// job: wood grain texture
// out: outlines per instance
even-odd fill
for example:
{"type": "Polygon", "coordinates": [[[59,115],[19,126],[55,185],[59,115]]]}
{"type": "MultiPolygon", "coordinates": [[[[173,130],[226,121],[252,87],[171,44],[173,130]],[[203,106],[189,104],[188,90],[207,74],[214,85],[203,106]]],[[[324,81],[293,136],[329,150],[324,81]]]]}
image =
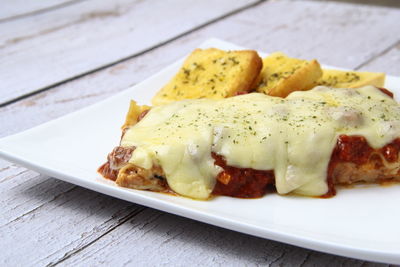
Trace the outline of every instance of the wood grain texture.
{"type": "Polygon", "coordinates": [[[380,54],[372,58],[359,66],[360,69],[374,71],[372,70],[384,72],[400,78],[400,40],[393,45],[389,47],[380,54]]]}
{"type": "Polygon", "coordinates": [[[196,32],[198,38],[210,36],[216,36],[236,43],[243,46],[247,46],[267,52],[282,51],[293,57],[314,58],[325,64],[347,68],[356,68],[360,64],[379,54],[388,47],[399,41],[400,31],[397,20],[400,16],[400,9],[367,6],[352,4],[338,4],[334,2],[314,1],[272,1],[232,17],[229,22],[224,20],[209,27],[203,31],[196,32]]]}
{"type": "Polygon", "coordinates": [[[0,89],[0,104],[29,93],[74,77],[144,51],[182,34],[210,21],[256,1],[252,0],[238,0],[234,1],[224,0],[216,2],[210,0],[204,1],[191,0],[187,1],[170,0],[162,1],[151,0],[147,1],[134,0],[101,1],[89,0],[49,12],[0,24],[0,55],[2,62],[0,69],[2,83],[0,89]]]}
{"type": "Polygon", "coordinates": [[[65,6],[70,5],[83,0],[43,0],[37,1],[15,0],[1,0],[0,17],[0,23],[5,21],[10,20],[18,19],[23,17],[46,12],[54,10],[65,6]]]}
{"type": "Polygon", "coordinates": [[[0,247],[1,251],[0,266],[44,266],[56,262],[66,256],[68,251],[78,251],[84,246],[92,242],[143,210],[143,207],[109,197],[57,180],[28,171],[9,182],[0,184],[0,190],[2,194],[2,212],[6,221],[0,220],[0,247]]]}
{"type": "MultiPolygon", "coordinates": [[[[85,266],[104,265],[175,265],[179,266],[196,265],[220,265],[323,266],[328,263],[332,266],[385,266],[312,251],[238,233],[135,205],[93,192],[35,173],[5,162],[0,161],[0,203],[6,208],[0,222],[0,249],[8,248],[0,257],[0,265],[43,265],[52,264],[85,266]]],[[[302,4],[281,2],[268,2],[229,17],[148,52],[105,69],[98,71],[0,109],[1,136],[19,131],[73,111],[100,100],[142,80],[188,52],[209,36],[217,36],[242,45],[267,51],[283,50],[294,56],[312,57],[314,52],[325,55],[324,63],[353,68],[359,66],[372,59],[365,67],[379,67],[379,60],[399,55],[395,47],[382,54],[392,44],[388,41],[382,46],[369,42],[369,36],[364,36],[354,44],[346,44],[347,36],[368,30],[372,25],[360,23],[372,17],[376,20],[375,31],[384,29],[386,22],[379,23],[379,18],[397,16],[396,12],[390,9],[366,7],[343,5],[332,3],[326,5],[316,2],[302,4]],[[360,24],[354,28],[349,24],[339,28],[336,24],[343,14],[359,14],[360,24]],[[314,35],[312,40],[306,37],[300,44],[292,35],[302,36],[298,31],[304,34],[325,27],[332,30],[323,36],[314,35]],[[331,47],[313,46],[328,40],[330,35],[342,40],[335,53],[329,53],[331,47]],[[304,6],[308,15],[321,11],[325,15],[318,19],[323,25],[314,26],[304,15],[304,6]],[[346,52],[353,52],[351,60],[345,56],[346,52]],[[281,15],[290,8],[291,16],[281,15]],[[343,30],[347,31],[346,35],[339,34],[343,30]],[[365,49],[359,49],[362,45],[366,45],[365,49]],[[380,58],[373,58],[380,53],[380,58]]],[[[396,71],[395,59],[393,65],[386,65],[388,71],[396,71]]]]}
{"type": "MultiPolygon", "coordinates": [[[[293,56],[305,58],[317,58],[321,63],[349,68],[356,68],[385,51],[384,47],[370,41],[370,35],[358,34],[370,30],[371,24],[360,22],[372,20],[380,22],[373,26],[374,31],[381,34],[386,32],[387,21],[391,21],[399,15],[400,11],[387,8],[375,8],[370,6],[326,4],[318,2],[300,2],[280,1],[278,2],[267,2],[200,29],[161,47],[120,63],[56,87],[50,90],[25,99],[1,109],[0,124],[4,126],[0,133],[0,137],[26,129],[75,110],[105,98],[143,80],[174,61],[187,54],[197,45],[211,36],[216,36],[243,46],[267,52],[284,51],[293,56]],[[359,21],[357,28],[348,23],[344,26],[337,26],[343,15],[358,13],[359,21]],[[337,36],[337,45],[333,53],[330,47],[318,45],[330,40],[331,36],[337,36]],[[321,28],[327,28],[331,29],[328,33],[316,35],[312,38],[308,38],[307,32],[316,32],[321,28]],[[347,35],[359,35],[355,43],[346,43],[347,35]],[[12,115],[20,121],[17,125],[7,118],[12,115]],[[318,17],[305,17],[304,9],[308,10],[308,14],[318,14],[318,17]],[[319,25],[313,27],[309,20],[319,21],[319,25]],[[284,14],[286,10],[291,10],[291,15],[286,17],[284,14]],[[302,42],[296,42],[295,34],[299,40],[303,35],[302,42]],[[27,110],[33,116],[26,116],[27,110]],[[342,32],[347,32],[346,36],[341,36],[342,32]],[[367,47],[361,49],[360,44],[367,47]],[[260,31],[253,31],[256,27],[260,31]]],[[[389,74],[396,74],[399,65],[395,59],[393,64],[387,64],[384,70],[389,74]]],[[[399,50],[393,49],[393,58],[399,57],[399,50]]],[[[369,67],[370,71],[384,71],[379,68],[369,67]]],[[[387,41],[387,46],[393,45],[387,41]]],[[[400,37],[395,36],[397,41],[400,37]]]]}
{"type": "Polygon", "coordinates": [[[0,108],[0,125],[2,125],[0,136],[1,137],[21,131],[79,109],[103,99],[142,81],[177,59],[187,54],[203,40],[183,38],[185,39],[176,41],[124,62],[103,70],[72,81],[56,87],[48,91],[40,93],[4,107],[0,108]],[[10,117],[15,118],[10,121],[10,117]],[[19,121],[16,125],[15,120],[19,121]]]}
{"type": "MultiPolygon", "coordinates": [[[[300,266],[309,261],[318,266],[318,264],[324,264],[333,260],[336,266],[362,266],[361,261],[328,255],[259,238],[250,236],[197,222],[184,218],[150,209],[146,209],[140,215],[133,218],[114,230],[80,253],[64,261],[62,265],[69,266],[83,266],[103,264],[109,266],[127,266],[131,265],[138,266],[222,266],[258,266],[300,266]],[[309,258],[315,258],[311,262],[309,258]]],[[[377,263],[370,266],[379,266],[377,263]]]]}

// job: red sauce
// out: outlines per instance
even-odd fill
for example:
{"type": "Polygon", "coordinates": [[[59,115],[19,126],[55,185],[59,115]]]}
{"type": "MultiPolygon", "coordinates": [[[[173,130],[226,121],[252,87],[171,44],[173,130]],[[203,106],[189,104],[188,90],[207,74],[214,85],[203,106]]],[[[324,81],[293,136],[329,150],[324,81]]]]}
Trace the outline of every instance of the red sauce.
{"type": "Polygon", "coordinates": [[[398,161],[398,159],[400,148],[400,138],[397,138],[391,143],[385,146],[379,150],[380,152],[385,158],[388,162],[394,162],[398,161]]]}
{"type": "Polygon", "coordinates": [[[374,150],[369,146],[365,137],[361,136],[354,136],[340,135],[337,141],[337,143],[332,155],[331,160],[335,160],[345,162],[352,162],[359,165],[364,164],[367,162],[371,154],[374,150]]]}
{"type": "Polygon", "coordinates": [[[387,95],[392,98],[394,97],[394,94],[390,91],[384,88],[377,88],[387,95]]]}
{"type": "Polygon", "coordinates": [[[224,169],[217,177],[217,181],[212,193],[215,195],[222,195],[243,198],[253,198],[262,197],[267,192],[268,188],[274,184],[275,179],[273,171],[264,171],[256,170],[248,168],[239,168],[230,166],[226,164],[226,160],[221,156],[214,153],[212,155],[215,160],[215,164],[224,169]]]}
{"type": "MultiPolygon", "coordinates": [[[[263,171],[246,168],[239,168],[227,165],[225,159],[221,156],[214,153],[212,155],[215,160],[215,164],[221,167],[223,170],[217,177],[217,182],[212,193],[215,195],[223,195],[244,198],[253,198],[262,197],[270,189],[274,189],[275,179],[273,170],[263,171]]],[[[321,196],[323,198],[328,198],[336,195],[335,184],[333,177],[333,173],[338,163],[349,162],[359,165],[367,164],[371,160],[375,162],[381,162],[378,154],[383,155],[388,162],[397,162],[400,149],[400,138],[395,139],[394,141],[380,149],[374,149],[370,147],[365,137],[359,136],[354,136],[340,135],[334,149],[328,166],[327,175],[328,192],[321,196]],[[377,155],[380,160],[373,160],[377,155]]],[[[383,164],[374,166],[376,168],[382,168],[383,164]]]]}
{"type": "MultiPolygon", "coordinates": [[[[370,147],[365,137],[341,135],[338,139],[335,147],[332,153],[327,172],[327,176],[328,192],[320,197],[324,198],[328,198],[336,195],[335,184],[333,174],[337,164],[345,162],[350,162],[360,166],[369,162],[375,162],[374,168],[378,169],[384,167],[380,155],[384,157],[387,162],[395,162],[399,160],[400,144],[400,138],[396,139],[392,142],[379,149],[374,149],[370,147]]],[[[212,194],[243,198],[256,198],[264,196],[269,191],[275,191],[275,178],[273,170],[264,171],[247,168],[239,168],[227,165],[226,160],[221,156],[214,153],[212,155],[216,164],[224,170],[218,174],[216,184],[213,190],[212,194]]],[[[115,152],[112,158],[109,154],[108,162],[102,165],[98,170],[104,177],[115,181],[119,170],[110,168],[110,162],[114,162],[122,156],[115,152]]],[[[119,152],[118,148],[113,151],[119,152]]]]}
{"type": "MultiPolygon", "coordinates": [[[[372,160],[380,164],[376,164],[374,168],[381,168],[383,165],[380,158],[377,153],[383,155],[388,162],[394,162],[398,160],[398,156],[400,149],[400,138],[396,139],[391,143],[378,150],[371,148],[364,137],[360,136],[352,136],[342,135],[338,138],[336,146],[333,152],[328,166],[327,175],[328,192],[320,197],[327,198],[337,195],[336,194],[335,186],[333,178],[333,173],[338,163],[345,162],[351,162],[358,165],[366,164],[368,161],[372,160]],[[375,157],[379,157],[378,159],[374,158],[375,157]]],[[[392,98],[394,96],[392,92],[384,88],[378,88],[385,94],[392,98]]]]}
{"type": "Polygon", "coordinates": [[[361,136],[354,136],[340,135],[337,141],[336,146],[334,149],[328,166],[327,175],[328,192],[320,197],[327,198],[336,195],[335,185],[334,184],[333,173],[337,165],[342,162],[351,162],[360,165],[365,164],[370,158],[371,154],[374,150],[369,146],[365,137],[361,136]]]}
{"type": "Polygon", "coordinates": [[[333,177],[333,173],[338,163],[345,162],[350,162],[360,166],[370,161],[376,162],[375,167],[378,169],[384,167],[378,154],[383,155],[387,162],[394,162],[398,160],[398,156],[400,149],[400,137],[380,149],[374,149],[370,147],[365,137],[361,136],[354,136],[340,135],[335,148],[333,151],[328,167],[327,178],[328,192],[320,197],[331,197],[336,194],[333,177]]]}

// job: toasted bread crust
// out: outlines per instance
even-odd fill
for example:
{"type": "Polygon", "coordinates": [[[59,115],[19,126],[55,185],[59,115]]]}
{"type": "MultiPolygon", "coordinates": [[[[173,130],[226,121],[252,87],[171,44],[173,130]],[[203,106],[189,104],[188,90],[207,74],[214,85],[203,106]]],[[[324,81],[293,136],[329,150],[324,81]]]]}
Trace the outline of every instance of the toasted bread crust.
{"type": "Polygon", "coordinates": [[[239,92],[250,91],[254,82],[257,78],[262,66],[262,61],[257,52],[252,50],[230,51],[225,51],[213,48],[207,49],[197,49],[193,51],[185,61],[178,73],[152,98],[152,105],[161,105],[172,101],[186,99],[207,98],[218,99],[232,96],[239,92]]]}
{"type": "Polygon", "coordinates": [[[256,91],[274,96],[285,97],[293,91],[304,90],[308,90],[314,87],[315,83],[322,75],[322,71],[318,62],[315,59],[310,61],[286,57],[285,53],[277,52],[263,59],[263,68],[258,79],[259,81],[256,91]]]}
{"type": "Polygon", "coordinates": [[[268,95],[283,97],[285,97],[294,91],[303,91],[311,89],[314,87],[314,83],[322,74],[321,69],[319,64],[317,60],[312,60],[307,64],[303,67],[297,70],[294,74],[289,77],[285,79],[277,86],[271,89],[268,95]]]}

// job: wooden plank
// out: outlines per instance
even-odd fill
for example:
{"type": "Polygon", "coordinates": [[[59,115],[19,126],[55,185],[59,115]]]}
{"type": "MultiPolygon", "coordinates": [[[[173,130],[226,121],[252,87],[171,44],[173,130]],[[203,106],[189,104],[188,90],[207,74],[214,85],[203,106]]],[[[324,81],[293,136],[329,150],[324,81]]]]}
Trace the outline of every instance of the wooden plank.
{"type": "MultiPolygon", "coordinates": [[[[79,253],[63,261],[61,265],[70,266],[96,266],[100,264],[110,266],[127,266],[131,265],[138,266],[172,265],[185,266],[288,266],[300,266],[305,263],[316,266],[323,266],[328,262],[333,266],[363,266],[361,261],[314,252],[308,250],[242,234],[173,215],[159,212],[152,209],[146,209],[142,213],[123,224],[79,253]]],[[[377,264],[371,264],[371,266],[385,266],[377,264]]]]}
{"type": "Polygon", "coordinates": [[[169,44],[145,54],[103,70],[72,81],[57,87],[51,90],[43,92],[12,104],[0,108],[0,125],[2,125],[0,136],[1,137],[21,131],[71,112],[97,102],[128,87],[140,82],[160,70],[164,67],[188,53],[202,41],[195,38],[184,38],[169,44]],[[10,121],[10,117],[15,118],[10,121]]]}
{"type": "MultiPolygon", "coordinates": [[[[391,21],[399,15],[400,11],[384,8],[361,7],[357,5],[336,5],[332,3],[325,4],[316,2],[289,3],[285,2],[269,2],[213,24],[145,54],[133,58],[57,87],[50,91],[41,93],[1,109],[0,118],[0,125],[3,125],[0,137],[26,129],[98,101],[139,82],[153,74],[175,60],[187,54],[197,45],[211,36],[216,36],[241,45],[267,52],[283,51],[292,56],[306,58],[316,58],[322,63],[353,69],[379,54],[387,48],[383,45],[393,45],[387,41],[383,42],[370,42],[370,35],[362,35],[358,33],[367,31],[371,29],[371,25],[361,21],[371,21],[378,22],[373,28],[378,38],[384,39],[382,34],[386,31],[387,21],[391,21]],[[341,13],[346,14],[358,13],[359,22],[355,28],[350,24],[340,25],[341,13]],[[302,35],[306,36],[307,31],[313,33],[322,28],[330,29],[329,32],[318,34],[313,38],[303,38],[301,43],[294,41],[302,35]],[[333,36],[338,41],[333,53],[330,47],[322,45],[333,36]],[[320,24],[311,29],[309,19],[304,19],[305,15],[314,14],[310,19],[315,20],[321,16],[320,24]],[[288,23],[287,18],[283,15],[288,8],[292,10],[290,20],[298,23],[288,23]],[[354,43],[345,42],[349,35],[360,35],[354,43]],[[17,126],[13,120],[9,120],[10,115],[20,122],[17,126]],[[251,31],[255,28],[259,29],[264,28],[262,36],[258,31],[251,31]],[[26,115],[28,109],[31,116],[26,115]],[[341,34],[347,32],[345,36],[341,34]],[[284,35],[285,30],[288,34],[284,35]]],[[[399,65],[392,64],[383,69],[369,67],[370,71],[386,71],[393,74],[399,73],[395,70],[399,65]]]]}
{"type": "MultiPolygon", "coordinates": [[[[112,224],[111,228],[103,227],[101,231],[95,233],[89,230],[88,238],[82,241],[76,238],[88,229],[76,222],[79,218],[87,216],[89,208],[84,208],[74,214],[70,209],[88,202],[106,202],[106,196],[92,197],[80,197],[74,190],[64,193],[64,197],[70,199],[65,203],[50,203],[51,198],[45,201],[10,214],[7,220],[9,221],[28,211],[31,219],[22,223],[10,222],[5,230],[14,232],[14,238],[20,241],[31,226],[38,231],[30,232],[31,240],[24,240],[25,244],[13,243],[8,238],[6,244],[13,244],[14,250],[4,259],[17,258],[28,253],[31,262],[46,264],[66,259],[63,263],[77,263],[81,265],[93,265],[102,261],[121,264],[133,259],[141,261],[145,256],[150,262],[158,258],[161,253],[164,262],[185,265],[190,259],[211,264],[221,264],[229,263],[233,265],[256,264],[286,265],[291,264],[322,265],[327,262],[337,265],[343,264],[361,266],[363,262],[310,251],[221,229],[178,217],[147,209],[133,217],[134,221],[120,224],[112,224]],[[56,253],[50,246],[51,253],[46,253],[47,245],[43,242],[43,248],[35,257],[29,251],[38,240],[43,240],[47,234],[58,241],[56,253]],[[68,227],[53,228],[51,234],[43,229],[48,224],[52,227],[57,223],[68,227]],[[132,234],[134,242],[118,242],[118,237],[123,236],[124,241],[128,238],[124,233],[132,234]],[[103,245],[112,244],[114,254],[104,251],[103,245]],[[50,211],[58,221],[48,221],[45,217],[50,211]],[[73,235],[66,243],[62,238],[66,235],[73,235]],[[124,253],[138,256],[130,259],[124,253]],[[22,235],[15,234],[17,228],[22,235]],[[183,227],[183,233],[178,235],[183,227]],[[248,243],[251,249],[247,250],[248,243]],[[167,254],[173,258],[168,259],[167,254]]],[[[251,9],[209,26],[145,54],[63,85],[52,90],[27,99],[1,109],[0,116],[0,123],[4,128],[9,133],[37,124],[97,101],[143,79],[177,58],[185,54],[201,41],[219,31],[223,37],[231,41],[253,47],[263,43],[269,44],[269,34],[252,38],[245,42],[241,39],[249,32],[251,36],[259,34],[251,31],[255,24],[259,23],[260,16],[252,16],[255,10],[251,9]],[[12,114],[15,123],[2,124],[10,120],[12,114]],[[232,27],[236,30],[235,34],[227,29],[232,27]]],[[[293,3],[289,5],[271,2],[257,7],[257,12],[282,12],[290,6],[296,11],[293,15],[302,18],[302,10],[293,3]]],[[[363,62],[361,58],[368,58],[368,53],[378,53],[380,48],[371,43],[367,50],[359,51],[353,48],[357,59],[351,66],[355,67],[363,62]]],[[[304,58],[313,55],[307,47],[314,44],[310,40],[298,47],[292,43],[285,46],[295,51],[304,58]]],[[[126,203],[113,209],[100,218],[96,217],[87,227],[101,225],[111,217],[112,212],[117,212],[130,204],[126,203]]],[[[27,180],[14,180],[21,178],[22,174],[8,180],[16,184],[23,183],[27,180]]],[[[322,8],[320,4],[311,5],[315,13],[322,8]]],[[[378,18],[373,9],[369,9],[370,16],[378,18]]],[[[327,18],[325,22],[328,27],[335,23],[327,18]]],[[[331,5],[332,11],[340,9],[340,5],[331,5]]],[[[288,27],[302,27],[300,23],[288,27]]],[[[46,184],[45,188],[55,188],[50,184],[46,184]]],[[[7,205],[12,209],[14,205],[9,201],[7,205]]],[[[277,19],[276,23],[280,25],[283,21],[277,19]]],[[[276,40],[284,46],[284,40],[276,40]]],[[[332,61],[336,54],[330,54],[332,61]]],[[[368,19],[366,14],[361,19],[368,19]]],[[[346,49],[344,44],[339,49],[346,49]]],[[[57,196],[58,192],[49,193],[57,196]]],[[[37,181],[44,182],[43,177],[37,181]]],[[[353,12],[346,8],[345,12],[353,12]]],[[[337,12],[334,17],[341,13],[337,12]]]]}
{"type": "Polygon", "coordinates": [[[400,40],[381,53],[367,61],[361,64],[357,68],[368,71],[377,71],[384,72],[393,76],[400,77],[400,40]]]}
{"type": "Polygon", "coordinates": [[[22,17],[36,14],[41,13],[75,3],[83,0],[42,0],[38,1],[32,0],[28,1],[24,0],[2,0],[1,4],[0,13],[0,22],[2,22],[13,19],[17,19],[22,17]]]}
{"type": "Polygon", "coordinates": [[[345,68],[356,68],[360,64],[377,55],[399,40],[400,30],[397,26],[400,15],[400,9],[380,7],[366,6],[355,4],[338,4],[334,2],[316,1],[273,1],[232,17],[229,24],[225,20],[215,24],[202,31],[197,32],[196,36],[200,39],[209,36],[217,36],[241,45],[267,52],[282,51],[293,57],[316,58],[322,63],[345,68]]]}
{"type": "Polygon", "coordinates": [[[41,15],[31,16],[0,24],[0,56],[2,60],[0,67],[1,78],[0,97],[0,104],[79,75],[136,54],[158,45],[192,29],[247,5],[256,2],[256,0],[239,0],[235,1],[223,0],[216,2],[211,0],[201,1],[190,0],[186,1],[169,0],[163,1],[118,0],[114,1],[104,1],[88,0],[41,15]]]}
{"type": "MultiPolygon", "coordinates": [[[[390,7],[400,7],[400,2],[397,0],[362,0],[364,1],[356,0],[329,0],[327,1],[332,1],[346,3],[353,3],[363,5],[383,6],[390,7]]],[[[325,0],[321,0],[323,1],[325,0]]]]}
{"type": "Polygon", "coordinates": [[[35,173],[14,165],[4,166],[8,163],[0,161],[1,176],[0,187],[2,214],[0,218],[0,248],[1,252],[0,261],[0,266],[44,266],[63,258],[68,251],[79,251],[81,247],[91,243],[106,233],[142,211],[143,207],[94,192],[68,183],[44,176],[35,173]]]}
{"type": "Polygon", "coordinates": [[[2,209],[2,215],[0,219],[0,229],[3,226],[11,223],[36,209],[42,205],[42,199],[51,198],[55,195],[63,193],[74,187],[73,185],[65,183],[53,183],[54,186],[49,186],[42,177],[35,173],[18,166],[12,165],[8,166],[4,161],[0,165],[3,165],[5,170],[2,173],[0,183],[0,192],[2,195],[1,201],[2,209]],[[37,199],[31,198],[31,192],[35,190],[42,193],[37,199]]]}

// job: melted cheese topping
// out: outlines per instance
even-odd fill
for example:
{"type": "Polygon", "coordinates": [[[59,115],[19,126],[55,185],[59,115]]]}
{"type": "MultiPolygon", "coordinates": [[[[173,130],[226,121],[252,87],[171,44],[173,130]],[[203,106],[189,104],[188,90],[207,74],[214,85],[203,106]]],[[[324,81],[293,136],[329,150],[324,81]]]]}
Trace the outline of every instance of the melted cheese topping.
{"type": "Polygon", "coordinates": [[[340,134],[365,136],[372,148],[379,148],[399,137],[400,129],[400,106],[392,99],[374,87],[368,86],[358,89],[334,89],[320,86],[308,91],[298,91],[291,94],[286,99],[254,93],[218,100],[203,99],[181,101],[162,106],[154,107],[139,123],[127,130],[121,142],[122,146],[137,146],[129,162],[149,170],[155,163],[163,168],[168,183],[172,190],[182,195],[194,198],[205,199],[210,196],[221,168],[215,165],[211,153],[214,152],[225,157],[227,164],[235,167],[262,170],[274,170],[277,190],[280,194],[294,193],[303,195],[316,196],[325,194],[328,189],[326,180],[327,168],[337,138],[340,134]]]}

